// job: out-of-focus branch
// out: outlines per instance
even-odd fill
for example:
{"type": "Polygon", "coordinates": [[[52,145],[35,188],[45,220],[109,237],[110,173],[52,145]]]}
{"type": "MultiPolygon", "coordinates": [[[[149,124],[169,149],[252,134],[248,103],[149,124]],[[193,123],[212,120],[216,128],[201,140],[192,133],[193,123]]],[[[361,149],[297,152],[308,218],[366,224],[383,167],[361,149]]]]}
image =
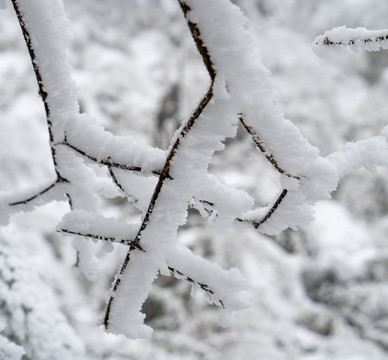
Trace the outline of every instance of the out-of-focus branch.
{"type": "Polygon", "coordinates": [[[388,29],[380,30],[369,30],[365,28],[349,28],[342,26],[325,32],[323,35],[317,37],[314,41],[314,46],[345,48],[347,47],[370,51],[377,51],[388,48],[388,29]]]}
{"type": "MultiPolygon", "coordinates": [[[[180,271],[172,267],[168,266],[168,268],[173,275],[179,279],[183,279],[190,283],[190,284],[194,284],[201,288],[201,289],[210,296],[214,295],[214,291],[213,290],[209,288],[209,286],[203,283],[195,281],[195,280],[188,276],[187,276],[180,271]]],[[[224,308],[224,305],[222,300],[218,299],[219,304],[224,308]]]]}
{"type": "Polygon", "coordinates": [[[9,203],[9,206],[25,205],[51,190],[57,185],[58,181],[57,179],[56,181],[39,192],[25,199],[9,203]]]}

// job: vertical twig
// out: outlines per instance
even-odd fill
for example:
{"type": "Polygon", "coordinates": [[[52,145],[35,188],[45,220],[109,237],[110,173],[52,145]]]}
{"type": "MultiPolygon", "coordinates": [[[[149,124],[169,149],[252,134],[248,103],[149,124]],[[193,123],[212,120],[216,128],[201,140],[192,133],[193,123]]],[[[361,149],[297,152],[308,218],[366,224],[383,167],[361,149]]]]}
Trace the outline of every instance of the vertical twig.
{"type": "Polygon", "coordinates": [[[54,138],[52,126],[52,122],[50,118],[50,108],[47,99],[48,95],[44,88],[44,84],[42,76],[40,70],[39,66],[36,60],[36,56],[34,48],[28,28],[25,23],[22,13],[16,0],[11,0],[22,31],[23,35],[30,57],[35,75],[37,82],[39,90],[39,94],[43,102],[45,111],[48,128],[50,145],[52,158],[57,179],[56,183],[69,181],[62,177],[59,171],[57,162],[55,149],[54,144],[54,138]]]}

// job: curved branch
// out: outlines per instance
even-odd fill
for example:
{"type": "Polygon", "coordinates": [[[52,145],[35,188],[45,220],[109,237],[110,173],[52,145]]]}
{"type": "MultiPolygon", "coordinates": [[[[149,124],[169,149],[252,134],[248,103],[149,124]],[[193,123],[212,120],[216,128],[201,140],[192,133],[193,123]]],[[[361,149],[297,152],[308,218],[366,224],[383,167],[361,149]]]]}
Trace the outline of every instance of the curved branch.
{"type": "Polygon", "coordinates": [[[30,34],[24,20],[23,15],[19,8],[18,4],[16,0],[11,0],[22,31],[23,35],[30,57],[33,67],[39,90],[39,94],[43,102],[45,111],[49,135],[49,139],[51,151],[52,158],[56,175],[58,180],[62,178],[58,169],[54,144],[54,137],[52,129],[52,123],[50,119],[50,108],[47,99],[48,94],[44,89],[43,81],[39,66],[37,62],[34,48],[32,43],[30,34]]]}
{"type": "Polygon", "coordinates": [[[46,193],[55,187],[57,183],[57,181],[55,181],[55,182],[48,186],[38,193],[26,199],[17,201],[15,202],[9,203],[9,206],[14,206],[19,205],[26,204],[40,196],[46,193]]]}
{"type": "Polygon", "coordinates": [[[12,202],[8,204],[10,206],[25,205],[43,195],[47,193],[54,188],[55,188],[56,185],[60,183],[68,183],[69,181],[61,177],[54,182],[48,186],[46,187],[38,193],[35,194],[25,199],[12,202]]]}

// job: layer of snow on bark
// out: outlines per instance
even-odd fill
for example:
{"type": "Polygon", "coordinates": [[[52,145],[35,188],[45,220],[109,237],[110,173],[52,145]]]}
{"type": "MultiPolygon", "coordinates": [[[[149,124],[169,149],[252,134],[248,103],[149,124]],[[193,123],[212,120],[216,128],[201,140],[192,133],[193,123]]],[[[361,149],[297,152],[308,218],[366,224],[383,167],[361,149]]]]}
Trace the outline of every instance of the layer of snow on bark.
{"type": "MultiPolygon", "coordinates": [[[[39,0],[19,0],[18,4],[30,36],[36,59],[35,60],[39,68],[42,79],[44,91],[47,93],[47,99],[50,109],[50,118],[54,127],[63,128],[67,120],[78,114],[79,109],[75,85],[70,75],[71,71],[70,65],[67,59],[66,46],[69,38],[68,21],[64,14],[63,4],[61,1],[39,0]]],[[[54,141],[63,140],[57,137],[62,133],[59,131],[53,131],[54,141]]]]}
{"type": "Polygon", "coordinates": [[[348,48],[349,47],[360,50],[373,51],[378,51],[381,49],[388,49],[388,29],[380,30],[369,30],[363,27],[353,28],[348,28],[345,26],[341,26],[325,32],[324,34],[317,37],[314,41],[314,48],[319,52],[321,47],[332,46],[338,49],[348,48]]]}

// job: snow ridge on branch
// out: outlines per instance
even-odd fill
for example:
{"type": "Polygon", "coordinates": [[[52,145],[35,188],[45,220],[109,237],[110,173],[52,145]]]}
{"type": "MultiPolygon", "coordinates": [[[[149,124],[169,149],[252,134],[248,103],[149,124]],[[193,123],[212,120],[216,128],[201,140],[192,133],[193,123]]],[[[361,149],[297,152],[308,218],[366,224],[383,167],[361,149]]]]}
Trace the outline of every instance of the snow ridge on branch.
{"type": "Polygon", "coordinates": [[[361,27],[355,28],[348,28],[345,26],[341,26],[325,32],[324,34],[317,37],[314,41],[314,47],[322,47],[349,48],[370,51],[378,51],[381,49],[388,49],[388,29],[382,30],[370,30],[361,27]]]}

